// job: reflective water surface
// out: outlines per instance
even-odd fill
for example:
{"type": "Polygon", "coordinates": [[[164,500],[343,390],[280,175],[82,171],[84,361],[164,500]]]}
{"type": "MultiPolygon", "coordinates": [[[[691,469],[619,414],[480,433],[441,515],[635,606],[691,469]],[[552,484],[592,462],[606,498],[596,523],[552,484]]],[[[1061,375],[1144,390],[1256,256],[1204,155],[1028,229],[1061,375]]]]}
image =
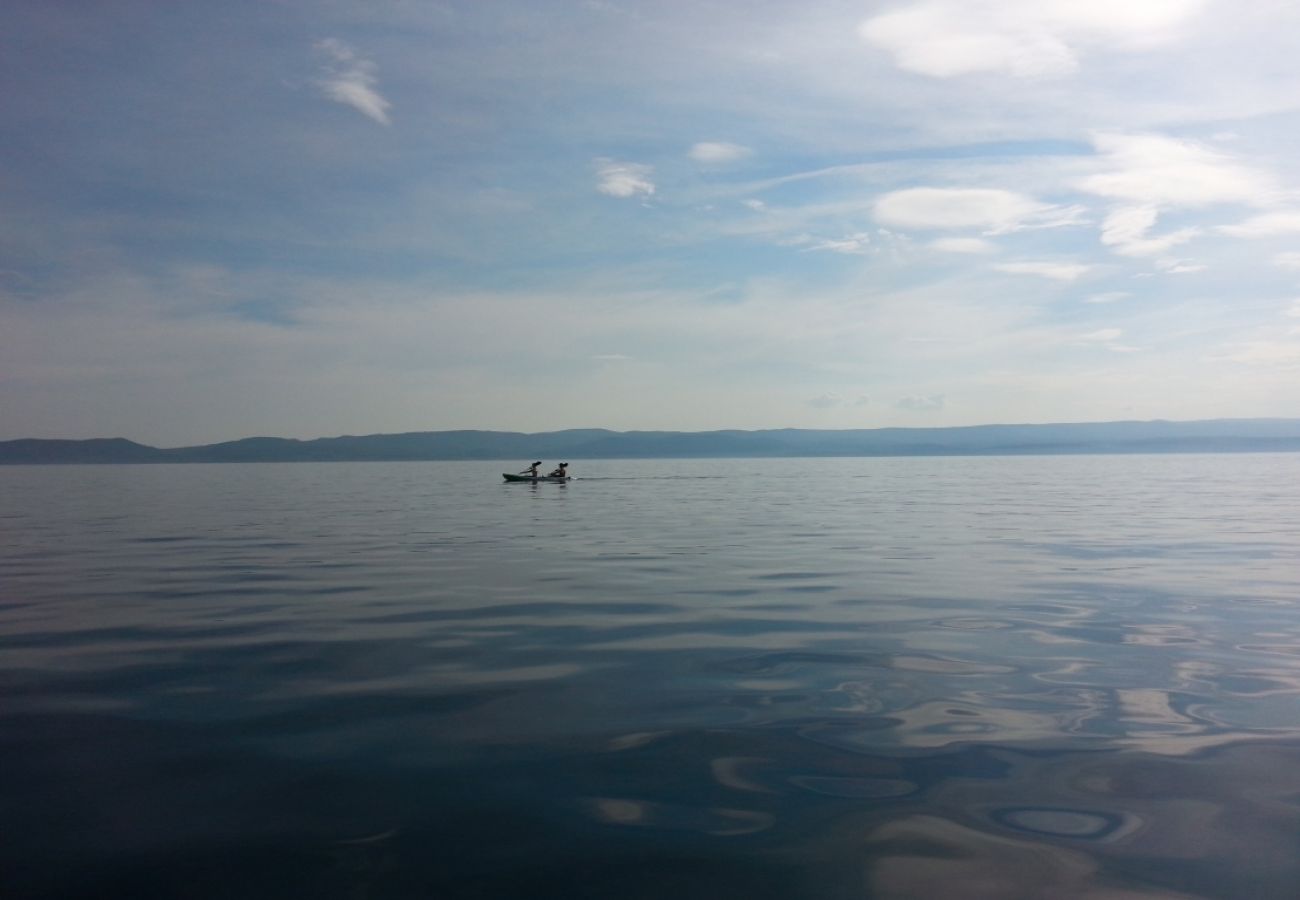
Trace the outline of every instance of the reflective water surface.
{"type": "Polygon", "coordinates": [[[0,467],[0,891],[6,897],[928,898],[1109,900],[1300,897],[1300,454],[985,458],[574,462],[571,484],[501,484],[502,463],[0,467]]]}

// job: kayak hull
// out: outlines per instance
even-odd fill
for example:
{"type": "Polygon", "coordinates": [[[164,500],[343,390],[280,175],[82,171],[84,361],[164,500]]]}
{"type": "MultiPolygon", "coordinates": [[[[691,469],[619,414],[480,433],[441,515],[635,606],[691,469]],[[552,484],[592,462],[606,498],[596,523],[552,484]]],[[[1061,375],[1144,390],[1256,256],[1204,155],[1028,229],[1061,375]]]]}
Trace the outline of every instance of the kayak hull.
{"type": "Polygon", "coordinates": [[[561,483],[566,482],[571,479],[568,477],[546,476],[532,476],[524,474],[517,474],[503,473],[503,477],[507,483],[527,483],[550,482],[561,483]]]}

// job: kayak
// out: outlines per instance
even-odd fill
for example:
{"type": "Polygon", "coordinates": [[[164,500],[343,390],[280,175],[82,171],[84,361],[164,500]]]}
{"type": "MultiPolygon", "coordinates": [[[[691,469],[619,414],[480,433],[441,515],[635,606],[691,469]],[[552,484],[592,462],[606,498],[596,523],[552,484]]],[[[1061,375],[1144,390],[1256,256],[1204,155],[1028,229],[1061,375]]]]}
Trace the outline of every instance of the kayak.
{"type": "Polygon", "coordinates": [[[546,476],[532,476],[524,474],[517,474],[503,473],[503,477],[506,482],[527,482],[531,483],[546,482],[553,482],[560,483],[569,481],[571,477],[546,476]]]}

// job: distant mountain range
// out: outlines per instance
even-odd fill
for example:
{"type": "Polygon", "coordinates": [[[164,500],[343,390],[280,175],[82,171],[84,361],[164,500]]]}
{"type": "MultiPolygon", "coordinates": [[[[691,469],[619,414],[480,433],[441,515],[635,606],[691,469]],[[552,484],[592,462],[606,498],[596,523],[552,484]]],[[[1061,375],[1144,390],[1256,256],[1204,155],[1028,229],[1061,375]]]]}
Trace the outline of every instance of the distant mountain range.
{"type": "Polygon", "coordinates": [[[309,440],[263,437],[163,450],[121,438],[78,440],[24,439],[0,442],[0,464],[33,464],[455,460],[555,460],[641,458],[892,456],[1300,451],[1300,419],[1230,419],[1182,422],[1154,421],[846,430],[779,429],[750,431],[732,430],[697,432],[570,430],[534,434],[488,431],[447,431],[322,438],[309,440]]]}

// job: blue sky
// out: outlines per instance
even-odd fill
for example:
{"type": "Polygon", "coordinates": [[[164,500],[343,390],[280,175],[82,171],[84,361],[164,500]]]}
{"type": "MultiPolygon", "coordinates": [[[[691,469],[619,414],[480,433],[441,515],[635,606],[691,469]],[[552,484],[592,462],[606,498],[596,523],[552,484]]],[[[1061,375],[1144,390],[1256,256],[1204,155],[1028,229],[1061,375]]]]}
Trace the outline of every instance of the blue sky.
{"type": "Polygon", "coordinates": [[[1294,3],[1210,0],[934,0],[919,2],[619,2],[615,0],[136,2],[70,4],[9,0],[0,18],[0,438],[123,436],[165,447],[263,434],[295,437],[464,428],[519,430],[921,426],[1118,419],[1300,416],[1300,19],[1294,3]]]}

